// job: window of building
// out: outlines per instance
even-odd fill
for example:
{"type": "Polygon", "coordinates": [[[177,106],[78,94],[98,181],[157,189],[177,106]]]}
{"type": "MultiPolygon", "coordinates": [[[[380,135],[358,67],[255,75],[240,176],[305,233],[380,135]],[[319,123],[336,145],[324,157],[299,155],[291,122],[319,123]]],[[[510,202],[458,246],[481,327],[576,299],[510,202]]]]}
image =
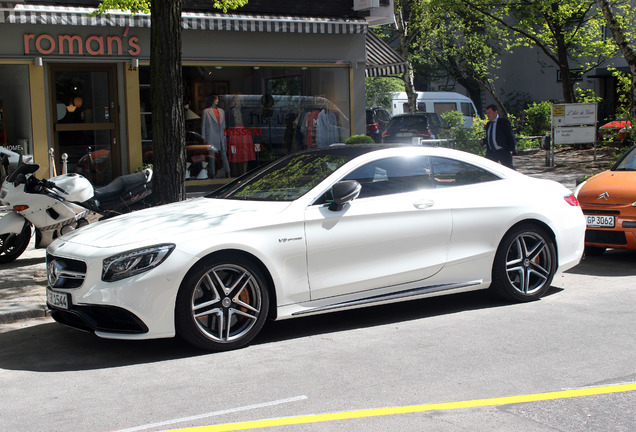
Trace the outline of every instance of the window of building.
{"type": "Polygon", "coordinates": [[[0,65],[0,145],[16,153],[23,155],[33,155],[33,150],[29,80],[28,65],[6,65],[0,65]]]}
{"type": "MultiPolygon", "coordinates": [[[[186,128],[187,179],[206,179],[216,177],[236,177],[260,165],[299,150],[329,146],[334,143],[342,143],[350,135],[349,90],[348,68],[333,67],[187,66],[183,66],[186,128]]],[[[142,142],[145,162],[151,162],[152,146],[150,80],[149,67],[141,67],[140,82],[142,142]]]]}

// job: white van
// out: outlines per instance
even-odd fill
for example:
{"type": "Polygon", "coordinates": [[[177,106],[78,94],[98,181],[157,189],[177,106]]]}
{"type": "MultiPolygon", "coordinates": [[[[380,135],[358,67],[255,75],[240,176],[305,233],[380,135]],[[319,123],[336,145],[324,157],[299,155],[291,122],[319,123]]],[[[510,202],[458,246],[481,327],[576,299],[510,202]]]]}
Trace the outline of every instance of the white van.
{"type": "MultiPolygon", "coordinates": [[[[454,92],[418,92],[417,107],[417,111],[430,112],[440,114],[450,111],[456,110],[462,113],[464,118],[464,128],[470,128],[473,123],[473,117],[477,115],[476,109],[471,99],[464,95],[454,92]]],[[[408,99],[405,91],[392,94],[392,103],[391,107],[392,115],[407,113],[409,112],[408,99]]]]}

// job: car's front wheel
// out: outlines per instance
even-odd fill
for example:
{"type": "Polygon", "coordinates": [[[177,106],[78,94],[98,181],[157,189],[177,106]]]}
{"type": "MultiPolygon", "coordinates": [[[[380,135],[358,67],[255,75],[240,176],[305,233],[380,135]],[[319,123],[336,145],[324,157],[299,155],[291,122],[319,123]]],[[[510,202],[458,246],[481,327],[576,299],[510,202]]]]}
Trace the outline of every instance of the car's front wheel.
{"type": "Polygon", "coordinates": [[[184,280],[177,296],[175,314],[175,322],[177,334],[189,343],[208,351],[223,351],[244,347],[256,336],[263,326],[266,319],[269,306],[269,297],[265,278],[259,268],[250,260],[235,254],[230,254],[224,257],[217,257],[208,259],[199,264],[184,280]]]}
{"type": "Polygon", "coordinates": [[[532,225],[521,225],[508,232],[500,244],[495,257],[492,274],[493,279],[491,287],[497,294],[509,300],[523,302],[535,300],[541,297],[549,288],[555,273],[557,265],[556,251],[553,239],[544,228],[532,225]]]}

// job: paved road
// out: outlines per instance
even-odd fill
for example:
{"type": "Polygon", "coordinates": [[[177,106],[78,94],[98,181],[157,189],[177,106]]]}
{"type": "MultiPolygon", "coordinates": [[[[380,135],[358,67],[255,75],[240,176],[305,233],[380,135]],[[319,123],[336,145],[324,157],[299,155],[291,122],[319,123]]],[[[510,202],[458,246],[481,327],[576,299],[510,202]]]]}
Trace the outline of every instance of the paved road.
{"type": "Polygon", "coordinates": [[[506,304],[478,292],[273,323],[247,349],[219,354],[203,354],[175,340],[137,342],[107,341],[51,323],[48,319],[5,325],[0,337],[0,379],[3,396],[0,400],[0,430],[23,431],[44,430],[53,431],[162,430],[260,420],[249,428],[263,427],[263,420],[291,417],[289,426],[273,426],[270,431],[368,431],[372,430],[441,431],[503,430],[530,431],[630,431],[636,429],[636,350],[634,305],[636,301],[635,252],[612,251],[600,257],[591,258],[555,280],[548,296],[529,304],[506,304]],[[609,392],[601,395],[573,397],[592,388],[609,392]],[[561,390],[554,400],[537,400],[537,395],[561,390]],[[455,402],[447,410],[431,409],[430,403],[455,402]],[[342,412],[356,411],[362,418],[342,420],[342,412]],[[415,413],[396,414],[400,407],[415,406],[415,413]],[[467,401],[488,400],[475,408],[467,401]],[[522,395],[528,395],[528,402],[518,403],[522,395]],[[297,417],[320,413],[324,417],[297,417]]]}

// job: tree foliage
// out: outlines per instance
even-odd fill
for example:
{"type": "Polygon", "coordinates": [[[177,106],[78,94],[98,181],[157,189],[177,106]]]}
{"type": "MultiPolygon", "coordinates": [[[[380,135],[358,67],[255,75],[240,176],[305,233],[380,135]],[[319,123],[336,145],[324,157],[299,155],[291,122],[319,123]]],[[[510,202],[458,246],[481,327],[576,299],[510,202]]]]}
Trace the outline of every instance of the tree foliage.
{"type": "Polygon", "coordinates": [[[403,92],[405,88],[403,80],[395,77],[369,77],[365,79],[365,87],[366,107],[375,107],[380,106],[390,110],[391,107],[392,92],[403,92]]]}
{"type": "Polygon", "coordinates": [[[506,113],[505,108],[495,89],[494,84],[496,73],[500,66],[500,57],[503,50],[499,32],[488,21],[484,16],[469,9],[459,0],[431,0],[425,3],[428,20],[424,26],[427,37],[422,39],[421,50],[421,61],[429,63],[440,75],[445,76],[461,85],[467,89],[472,100],[476,101],[479,110],[484,111],[480,105],[481,89],[487,91],[506,113]]]}
{"type": "Polygon", "coordinates": [[[577,102],[574,90],[574,72],[583,73],[593,69],[603,63],[615,53],[615,46],[604,37],[603,31],[605,22],[599,8],[596,0],[504,0],[460,0],[471,10],[481,14],[489,20],[491,25],[495,25],[503,32],[507,42],[506,48],[511,51],[519,47],[535,47],[545,54],[546,58],[559,69],[562,80],[563,98],[564,102],[577,102]]]}
{"type": "MultiPolygon", "coordinates": [[[[614,40],[630,69],[629,90],[627,93],[629,96],[629,117],[636,120],[636,53],[634,49],[634,43],[636,26],[635,11],[631,3],[618,1],[610,3],[608,0],[599,0],[599,4],[614,40]]],[[[623,77],[617,76],[621,84],[621,77],[625,81],[623,77]]]]}

